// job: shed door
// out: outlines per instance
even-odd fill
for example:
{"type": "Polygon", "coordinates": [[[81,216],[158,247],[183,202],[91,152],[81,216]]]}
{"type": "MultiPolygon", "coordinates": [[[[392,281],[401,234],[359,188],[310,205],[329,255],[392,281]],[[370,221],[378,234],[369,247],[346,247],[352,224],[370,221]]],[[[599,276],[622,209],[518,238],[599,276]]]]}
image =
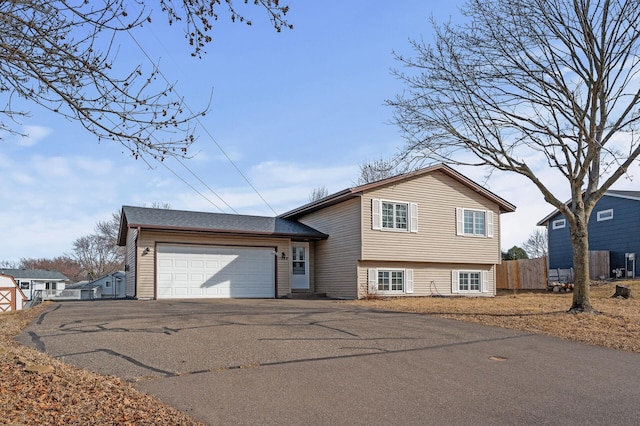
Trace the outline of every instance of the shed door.
{"type": "Polygon", "coordinates": [[[157,298],[275,298],[275,257],[273,248],[178,245],[157,245],[157,298]]]}

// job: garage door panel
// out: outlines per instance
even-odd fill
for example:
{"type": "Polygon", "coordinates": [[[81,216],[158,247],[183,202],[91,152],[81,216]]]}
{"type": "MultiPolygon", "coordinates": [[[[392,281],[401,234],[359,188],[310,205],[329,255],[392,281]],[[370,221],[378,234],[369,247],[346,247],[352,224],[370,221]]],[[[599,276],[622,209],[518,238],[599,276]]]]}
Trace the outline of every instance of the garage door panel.
{"type": "Polygon", "coordinates": [[[210,298],[247,297],[275,297],[275,261],[273,249],[248,247],[157,245],[157,272],[158,298],[195,298],[206,297],[210,298]]]}

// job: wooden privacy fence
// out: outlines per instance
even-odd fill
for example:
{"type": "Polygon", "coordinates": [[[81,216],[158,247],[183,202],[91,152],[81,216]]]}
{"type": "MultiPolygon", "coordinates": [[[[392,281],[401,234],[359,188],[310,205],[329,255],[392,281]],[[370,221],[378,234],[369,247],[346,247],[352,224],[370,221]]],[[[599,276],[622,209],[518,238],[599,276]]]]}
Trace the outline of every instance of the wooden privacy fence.
{"type": "Polygon", "coordinates": [[[547,257],[533,259],[524,259],[505,261],[496,266],[496,289],[511,289],[546,290],[548,285],[547,278],[547,257]]]}
{"type": "Polygon", "coordinates": [[[611,272],[610,267],[610,251],[600,251],[594,250],[588,252],[589,258],[589,275],[591,280],[596,280],[602,277],[606,278],[610,277],[611,272]]]}

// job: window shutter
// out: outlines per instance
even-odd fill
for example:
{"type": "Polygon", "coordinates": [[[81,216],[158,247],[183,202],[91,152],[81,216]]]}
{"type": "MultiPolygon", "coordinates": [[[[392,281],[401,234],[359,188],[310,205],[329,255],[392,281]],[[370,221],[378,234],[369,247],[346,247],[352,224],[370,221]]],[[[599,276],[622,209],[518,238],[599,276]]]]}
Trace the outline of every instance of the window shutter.
{"type": "Polygon", "coordinates": [[[452,290],[451,288],[452,293],[459,293],[458,284],[459,271],[455,270],[452,270],[452,290]]]}
{"type": "Polygon", "coordinates": [[[491,238],[493,238],[493,212],[491,211],[487,211],[486,214],[486,222],[485,227],[486,233],[486,237],[491,238]]]}
{"type": "Polygon", "coordinates": [[[456,208],[456,235],[464,235],[464,216],[463,209],[461,208],[456,208]]]}
{"type": "Polygon", "coordinates": [[[418,207],[416,203],[411,203],[409,207],[410,207],[410,227],[409,231],[413,233],[417,233],[418,231],[418,207]]]}
{"type": "Polygon", "coordinates": [[[381,203],[380,199],[372,199],[372,229],[376,230],[380,230],[381,228],[381,203]]]}
{"type": "Polygon", "coordinates": [[[406,269],[405,272],[405,293],[409,294],[414,292],[413,277],[413,270],[411,269],[406,269]]]}
{"type": "Polygon", "coordinates": [[[481,274],[481,292],[485,293],[488,292],[488,271],[482,271],[481,274]]]}
{"type": "Polygon", "coordinates": [[[371,294],[376,294],[377,292],[378,279],[377,275],[377,269],[373,268],[369,268],[368,271],[368,293],[371,294]]]}

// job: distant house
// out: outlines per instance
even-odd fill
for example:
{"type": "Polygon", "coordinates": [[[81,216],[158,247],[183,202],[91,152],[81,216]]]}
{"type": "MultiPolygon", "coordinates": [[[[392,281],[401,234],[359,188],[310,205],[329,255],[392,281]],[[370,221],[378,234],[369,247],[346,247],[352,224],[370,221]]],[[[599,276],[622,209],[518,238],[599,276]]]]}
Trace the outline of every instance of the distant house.
{"type": "Polygon", "coordinates": [[[0,274],[0,312],[14,311],[23,309],[26,298],[27,299],[25,295],[19,287],[12,276],[0,274]]]}
{"type": "Polygon", "coordinates": [[[124,271],[118,271],[111,274],[108,274],[96,280],[90,281],[84,281],[68,285],[66,289],[78,289],[82,290],[82,294],[81,299],[110,298],[126,298],[125,275],[124,271]]]}
{"type": "Polygon", "coordinates": [[[515,211],[515,206],[447,166],[438,165],[345,190],[307,204],[276,217],[266,217],[157,209],[123,206],[118,244],[126,247],[126,296],[140,299],[242,297],[269,298],[285,297],[297,293],[323,293],[335,298],[352,299],[365,297],[369,294],[392,296],[444,295],[495,296],[495,265],[500,263],[500,214],[515,211]]]}
{"type": "MultiPolygon", "coordinates": [[[[640,256],[640,191],[626,191],[610,190],[598,201],[590,217],[588,227],[590,251],[609,251],[610,275],[615,270],[622,270],[622,277],[640,276],[635,264],[636,256],[640,256]]],[[[548,233],[549,269],[573,267],[573,255],[568,222],[559,211],[555,211],[539,221],[538,225],[547,227],[548,233]]]]}
{"type": "Polygon", "coordinates": [[[70,280],[58,271],[38,269],[0,269],[0,274],[12,276],[29,301],[31,300],[37,290],[64,290],[66,285],[70,280]]]}

